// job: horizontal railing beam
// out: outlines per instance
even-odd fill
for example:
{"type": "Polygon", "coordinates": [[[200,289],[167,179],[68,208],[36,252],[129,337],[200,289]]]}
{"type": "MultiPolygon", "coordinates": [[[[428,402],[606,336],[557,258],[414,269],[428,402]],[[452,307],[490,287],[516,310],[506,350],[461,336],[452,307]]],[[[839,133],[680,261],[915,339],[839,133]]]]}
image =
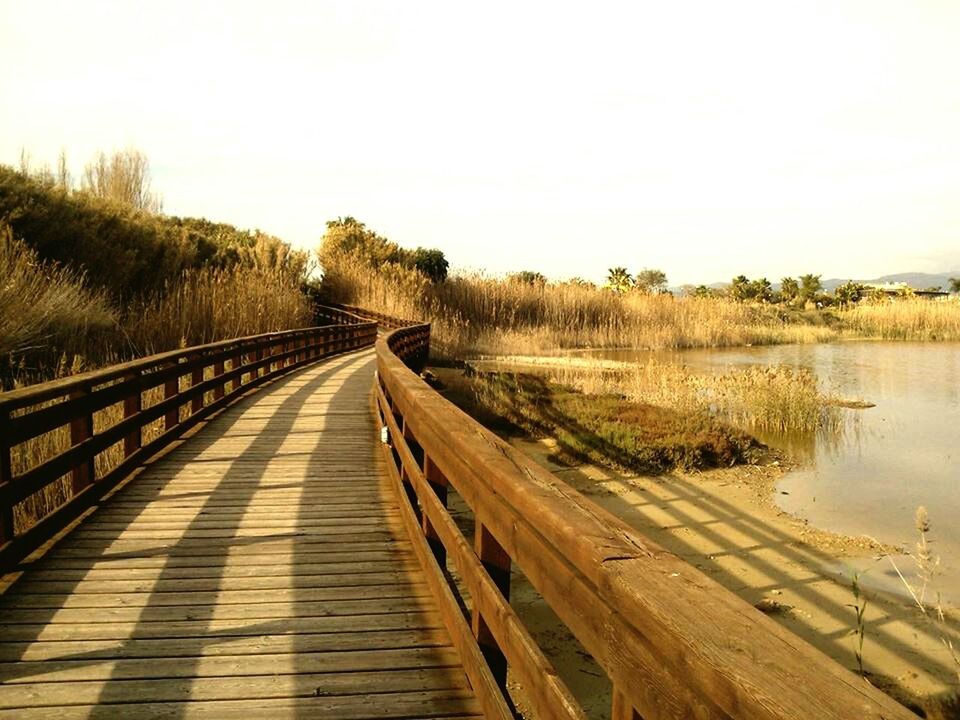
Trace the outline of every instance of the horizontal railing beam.
{"type": "MultiPolygon", "coordinates": [[[[618,720],[669,718],[746,718],[750,720],[797,720],[814,717],[832,720],[849,717],[905,720],[912,716],[905,708],[786,630],[711,579],[642,535],[512,448],[430,389],[416,374],[429,352],[429,326],[401,328],[378,341],[378,402],[399,462],[399,472],[416,491],[416,502],[424,517],[417,530],[431,529],[455,563],[479,613],[495,617],[483,547],[468,549],[474,559],[465,560],[462,545],[450,533],[449,514],[427,485],[408,446],[412,442],[473,511],[479,532],[490,532],[498,567],[512,561],[609,676],[614,689],[613,711],[618,720]],[[403,417],[402,429],[393,418],[403,417]]],[[[502,627],[484,617],[488,631],[502,651],[510,643],[502,627]]],[[[506,658],[514,673],[531,659],[513,653],[506,658]]]]}

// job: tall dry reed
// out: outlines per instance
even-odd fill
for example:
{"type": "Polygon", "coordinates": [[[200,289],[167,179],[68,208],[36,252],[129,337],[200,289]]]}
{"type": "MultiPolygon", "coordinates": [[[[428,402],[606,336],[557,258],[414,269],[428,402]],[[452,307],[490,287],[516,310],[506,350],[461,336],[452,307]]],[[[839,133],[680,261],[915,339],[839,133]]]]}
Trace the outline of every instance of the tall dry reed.
{"type": "Polygon", "coordinates": [[[161,290],[135,302],[126,314],[124,329],[137,354],[144,355],[180,347],[204,344],[223,339],[309,326],[312,320],[312,307],[308,298],[300,289],[298,280],[281,271],[242,267],[229,269],[206,269],[190,272],[161,290]]]}
{"type": "Polygon", "coordinates": [[[747,430],[786,433],[810,434],[818,431],[839,432],[843,426],[843,416],[829,394],[820,389],[815,376],[808,371],[781,365],[726,370],[713,373],[699,373],[683,365],[651,359],[641,364],[580,360],[575,363],[543,366],[552,380],[589,394],[619,394],[628,400],[666,407],[688,412],[708,412],[747,430]]]}
{"type": "Polygon", "coordinates": [[[823,341],[837,336],[830,328],[797,321],[795,314],[788,314],[770,306],[747,305],[720,298],[678,298],[634,292],[621,294],[576,283],[530,283],[474,275],[450,277],[446,282],[434,284],[412,271],[389,265],[378,271],[345,260],[327,268],[326,287],[332,299],[396,315],[430,320],[440,354],[455,357],[478,353],[535,353],[557,348],[584,347],[683,348],[823,341]]]}
{"type": "Polygon", "coordinates": [[[116,328],[117,315],[104,292],[90,288],[82,274],[56,264],[40,262],[35,251],[14,236],[9,226],[0,224],[0,359],[15,354],[56,346],[62,352],[75,353],[90,345],[102,346],[106,340],[105,335],[116,328]]]}
{"type": "Polygon", "coordinates": [[[927,341],[960,340],[960,298],[953,297],[941,300],[931,300],[919,298],[901,298],[875,303],[861,303],[844,312],[841,317],[845,325],[858,334],[892,340],[914,340],[927,341]]]}

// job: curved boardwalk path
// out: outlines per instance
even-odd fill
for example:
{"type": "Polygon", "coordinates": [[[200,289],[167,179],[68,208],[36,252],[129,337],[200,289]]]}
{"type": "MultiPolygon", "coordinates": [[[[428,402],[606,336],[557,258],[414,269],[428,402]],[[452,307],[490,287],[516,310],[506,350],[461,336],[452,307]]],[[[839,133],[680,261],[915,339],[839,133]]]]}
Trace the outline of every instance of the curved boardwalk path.
{"type": "Polygon", "coordinates": [[[0,599],[0,716],[4,718],[381,718],[474,717],[480,712],[404,532],[377,440],[370,402],[374,355],[372,349],[330,360],[287,375],[229,407],[127,484],[6,590],[0,599]]]}

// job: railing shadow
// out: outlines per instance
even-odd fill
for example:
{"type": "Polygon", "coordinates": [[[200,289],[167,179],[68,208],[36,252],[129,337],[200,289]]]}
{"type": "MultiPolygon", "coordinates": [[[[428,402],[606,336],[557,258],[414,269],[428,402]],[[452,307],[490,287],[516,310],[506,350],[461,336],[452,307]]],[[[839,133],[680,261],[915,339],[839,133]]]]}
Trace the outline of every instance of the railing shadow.
{"type": "MultiPolygon", "coordinates": [[[[269,638],[282,653],[250,655],[251,663],[272,673],[302,674],[317,667],[310,654],[317,649],[313,634],[338,613],[360,616],[338,648],[362,650],[365,631],[427,629],[438,624],[423,617],[423,601],[410,588],[409,569],[388,566],[408,557],[394,550],[395,534],[377,488],[373,423],[368,404],[356,400],[368,397],[373,368],[371,353],[344,356],[282,377],[207,422],[203,431],[181,443],[110,500],[45,559],[36,564],[37,576],[50,569],[57,581],[36,580],[30,569],[5,592],[1,602],[7,619],[0,634],[0,683],[68,679],[102,682],[89,718],[113,718],[117,703],[132,702],[140,680],[164,680],[167,717],[181,717],[194,693],[192,679],[217,645],[245,638],[269,638]],[[109,607],[112,582],[103,582],[103,591],[75,593],[91,571],[116,563],[118,577],[123,577],[132,563],[139,568],[130,599],[139,604],[117,609],[109,607]],[[247,549],[267,553],[275,565],[262,588],[249,591],[232,588],[228,568],[247,549]],[[79,621],[82,614],[90,620],[74,641],[61,634],[64,651],[38,661],[24,659],[32,644],[44,640],[53,621],[79,621]],[[201,476],[223,472],[207,490],[184,478],[187,467],[201,476]],[[113,628],[97,641],[97,627],[110,628],[118,622],[131,627],[122,641],[113,628]],[[21,598],[39,598],[42,606],[23,607],[21,598]],[[158,650],[163,642],[163,657],[154,657],[145,644],[158,650]],[[316,566],[331,559],[345,569],[316,566]],[[185,518],[186,527],[175,531],[175,517],[185,518]],[[327,426],[331,416],[339,416],[337,428],[327,426]],[[250,526],[243,521],[247,516],[261,518],[250,526]],[[323,411],[309,407],[320,398],[323,411]],[[224,439],[230,443],[230,452],[222,452],[224,439]],[[268,659],[287,663],[270,667],[268,659]]],[[[441,641],[427,637],[407,640],[425,659],[441,641]]],[[[438,654],[437,665],[450,660],[438,654]]],[[[402,637],[391,644],[404,647],[402,637]]]]}
{"type": "MultiPolygon", "coordinates": [[[[822,619],[816,627],[793,608],[783,606],[770,614],[773,618],[849,668],[856,671],[851,633],[857,625],[849,583],[845,586],[820,572],[806,569],[835,567],[838,560],[808,545],[799,544],[796,536],[744,511],[686,477],[673,473],[644,479],[643,485],[654,488],[639,493],[629,474],[591,466],[590,475],[574,468],[564,470],[554,466],[550,468],[578,489],[640,531],[650,528],[674,532],[656,532],[656,542],[691,562],[722,585],[755,605],[775,591],[786,592],[801,604],[815,607],[822,619]],[[763,575],[768,582],[758,587],[748,586],[741,574],[763,575]]],[[[916,637],[925,639],[925,646],[942,650],[940,633],[924,615],[900,601],[871,604],[864,629],[869,647],[863,653],[873,667],[884,667],[883,656],[911,664],[915,672],[933,672],[941,681],[955,675],[956,670],[944,651],[936,656],[922,651],[916,637]]],[[[548,406],[539,407],[549,425],[562,428],[589,447],[624,467],[634,464],[634,459],[582,424],[548,406]]],[[[955,627],[942,628],[943,635],[960,647],[960,635],[955,627]]]]}

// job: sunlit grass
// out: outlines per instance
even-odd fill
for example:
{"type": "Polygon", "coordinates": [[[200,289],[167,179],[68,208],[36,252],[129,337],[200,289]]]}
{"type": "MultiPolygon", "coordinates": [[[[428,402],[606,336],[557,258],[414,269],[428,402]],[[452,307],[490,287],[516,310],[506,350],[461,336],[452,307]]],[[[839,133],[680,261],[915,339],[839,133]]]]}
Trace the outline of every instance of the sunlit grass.
{"type": "Polygon", "coordinates": [[[577,283],[541,284],[473,275],[452,277],[436,285],[414,272],[392,267],[383,273],[345,262],[329,269],[325,287],[335,300],[403,317],[421,318],[433,324],[434,353],[446,357],[462,357],[479,353],[539,353],[560,348],[602,347],[661,348],[712,347],[824,341],[835,338],[838,333],[826,324],[813,324],[801,314],[782,311],[775,307],[739,303],[721,298],[676,297],[632,292],[622,294],[577,283]]]}

